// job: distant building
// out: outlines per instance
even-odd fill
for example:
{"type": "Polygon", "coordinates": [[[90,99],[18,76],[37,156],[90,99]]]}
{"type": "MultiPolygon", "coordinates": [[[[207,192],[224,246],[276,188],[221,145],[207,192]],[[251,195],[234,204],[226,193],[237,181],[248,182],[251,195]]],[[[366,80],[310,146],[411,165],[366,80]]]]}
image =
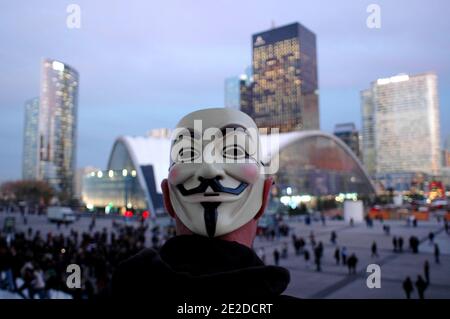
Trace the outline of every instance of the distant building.
{"type": "Polygon", "coordinates": [[[450,168],[450,136],[448,136],[445,141],[444,146],[444,147],[442,150],[442,167],[445,167],[450,168]]]}
{"type": "MultiPolygon", "coordinates": [[[[241,74],[243,75],[227,78],[225,81],[225,107],[232,108],[246,112],[250,108],[251,104],[252,85],[251,74],[241,74]]],[[[248,67],[245,71],[248,72],[248,67]]]]}
{"type": "Polygon", "coordinates": [[[369,173],[374,174],[399,173],[404,172],[425,174],[429,176],[435,176],[439,174],[441,161],[440,147],[439,108],[437,89],[437,76],[433,73],[427,73],[416,75],[400,75],[382,79],[373,82],[370,88],[361,92],[363,150],[363,160],[369,173]]]}
{"type": "MultiPolygon", "coordinates": [[[[268,167],[275,157],[279,162],[279,169],[273,176],[277,186],[271,194],[283,204],[294,208],[301,203],[314,203],[317,198],[327,198],[331,197],[337,201],[368,197],[375,193],[374,185],[354,153],[336,136],[319,131],[309,131],[284,133],[277,135],[261,135],[261,143],[262,163],[268,167]]],[[[124,136],[118,138],[113,145],[106,170],[96,171],[84,176],[83,198],[88,208],[113,212],[123,212],[127,210],[133,210],[137,213],[147,210],[152,214],[164,214],[161,183],[167,176],[170,164],[169,157],[171,146],[171,139],[167,137],[143,136],[124,136]]]]}
{"type": "Polygon", "coordinates": [[[101,169],[91,166],[86,166],[88,167],[83,167],[76,170],[75,178],[74,197],[82,201],[83,201],[82,195],[83,189],[83,180],[86,175],[89,175],[94,172],[94,173],[100,170],[101,169]]]}
{"type": "Polygon", "coordinates": [[[26,180],[33,180],[38,179],[39,175],[39,161],[38,163],[39,153],[38,139],[39,135],[38,133],[39,127],[39,98],[35,98],[28,100],[25,104],[25,114],[23,140],[22,174],[22,178],[26,180]]]}
{"type": "Polygon", "coordinates": [[[340,124],[336,124],[335,127],[334,131],[334,135],[341,139],[354,153],[359,159],[360,157],[360,136],[358,131],[354,123],[344,123],[340,124]]]}
{"type": "Polygon", "coordinates": [[[253,83],[251,108],[245,112],[251,116],[260,128],[279,128],[281,133],[304,129],[308,130],[319,129],[318,86],[316,45],[316,37],[314,33],[298,23],[287,25],[252,35],[253,51],[252,55],[253,83]]]}
{"type": "Polygon", "coordinates": [[[362,159],[365,167],[370,175],[373,176],[376,172],[376,156],[375,133],[375,121],[374,102],[372,96],[372,90],[368,89],[361,92],[361,103],[362,125],[362,143],[361,147],[362,153],[362,159]]]}
{"type": "Polygon", "coordinates": [[[449,152],[450,150],[450,133],[446,138],[445,140],[444,149],[448,150],[449,152]]]}
{"type": "Polygon", "coordinates": [[[241,80],[239,76],[233,76],[235,77],[230,77],[226,79],[225,78],[224,98],[225,96],[224,106],[228,108],[231,108],[239,110],[240,108],[240,84],[241,80]]]}
{"type": "Polygon", "coordinates": [[[172,131],[170,129],[166,128],[155,128],[157,129],[153,129],[147,132],[147,135],[151,137],[162,138],[170,138],[171,136],[172,131]]]}
{"type": "Polygon", "coordinates": [[[450,167],[450,151],[444,149],[443,151],[442,149],[442,167],[450,167]]]}
{"type": "Polygon", "coordinates": [[[57,191],[69,198],[74,195],[74,181],[76,152],[77,130],[78,72],[71,67],[57,60],[44,59],[41,68],[41,80],[40,97],[27,102],[25,106],[25,117],[23,163],[23,178],[45,180],[57,191]]]}

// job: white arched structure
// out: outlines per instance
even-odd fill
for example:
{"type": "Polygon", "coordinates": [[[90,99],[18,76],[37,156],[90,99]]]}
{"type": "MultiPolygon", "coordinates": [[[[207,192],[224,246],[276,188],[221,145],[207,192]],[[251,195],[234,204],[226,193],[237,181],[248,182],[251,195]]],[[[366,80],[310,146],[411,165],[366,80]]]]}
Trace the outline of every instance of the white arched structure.
{"type": "MultiPolygon", "coordinates": [[[[161,189],[160,185],[163,179],[167,177],[170,160],[170,138],[164,137],[142,137],[122,136],[117,139],[114,144],[108,162],[108,169],[135,169],[139,183],[145,193],[150,209],[155,212],[155,199],[150,195],[156,193],[161,194],[161,189]],[[145,171],[150,165],[152,168],[154,179],[152,180],[147,177],[145,171]]],[[[297,142],[311,138],[322,137],[333,142],[349,156],[349,157],[363,173],[365,181],[371,190],[375,193],[375,189],[365,169],[360,161],[345,143],[335,136],[321,131],[297,131],[288,133],[282,133],[278,135],[261,135],[261,148],[262,160],[266,165],[280,153],[289,146],[297,142]]]]}

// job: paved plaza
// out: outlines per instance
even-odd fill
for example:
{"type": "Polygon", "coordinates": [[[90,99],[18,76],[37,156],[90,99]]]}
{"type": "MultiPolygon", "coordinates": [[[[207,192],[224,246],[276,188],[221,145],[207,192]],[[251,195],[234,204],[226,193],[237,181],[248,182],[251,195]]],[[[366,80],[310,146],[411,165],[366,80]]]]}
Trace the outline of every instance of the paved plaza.
{"type": "MultiPolygon", "coordinates": [[[[284,243],[288,243],[288,259],[280,259],[280,265],[289,269],[291,276],[291,282],[285,294],[303,298],[406,298],[401,284],[407,275],[415,282],[418,274],[423,275],[423,266],[426,259],[430,264],[430,284],[425,293],[425,298],[450,298],[450,235],[446,234],[443,228],[443,224],[435,221],[419,222],[418,228],[408,227],[404,221],[385,221],[384,224],[391,226],[390,235],[385,234],[381,222],[375,222],[373,228],[367,228],[365,224],[356,224],[352,227],[343,221],[327,221],[325,226],[320,222],[314,222],[310,225],[306,225],[302,222],[293,222],[289,223],[293,233],[304,238],[307,243],[306,247],[311,253],[310,266],[306,265],[303,256],[296,256],[293,247],[291,237],[282,237],[278,240],[271,241],[264,238],[256,238],[255,249],[264,247],[267,264],[274,264],[273,252],[276,247],[281,251],[284,243]],[[348,255],[355,253],[358,259],[357,275],[349,275],[347,267],[335,264],[334,255],[336,245],[340,247],[346,246],[348,255]],[[367,275],[366,268],[368,264],[378,264],[381,268],[381,288],[369,289],[366,284],[367,275]],[[321,272],[315,271],[314,257],[309,238],[311,232],[313,232],[317,243],[321,241],[324,246],[321,272]],[[439,245],[441,253],[439,265],[434,262],[433,246],[429,242],[427,235],[431,232],[435,233],[435,242],[439,245]],[[404,240],[404,253],[393,252],[392,236],[402,236],[404,240]],[[421,241],[418,254],[414,254],[410,251],[408,242],[411,235],[417,236],[421,241]],[[371,245],[375,240],[377,244],[379,257],[371,257],[371,245]],[[330,235],[333,230],[337,235],[337,245],[330,243],[330,235]]],[[[44,216],[29,216],[27,225],[23,224],[22,218],[17,214],[16,219],[16,229],[24,231],[29,227],[40,230],[43,236],[48,232],[69,234],[70,230],[88,231],[91,218],[84,217],[68,227],[61,226],[59,230],[55,224],[49,224],[44,216]]],[[[112,219],[98,217],[94,231],[101,231],[104,227],[112,230],[112,219]]],[[[6,214],[0,212],[0,225],[2,225],[6,214]]],[[[412,298],[418,298],[416,289],[412,294],[412,298]]],[[[150,246],[150,234],[147,234],[147,245],[150,246]]],[[[0,292],[0,298],[6,296],[5,292],[0,292]]]]}
{"type": "MultiPolygon", "coordinates": [[[[423,275],[423,266],[426,259],[430,264],[430,284],[425,293],[425,298],[450,298],[450,235],[445,234],[442,223],[432,222],[419,222],[418,228],[408,227],[404,221],[388,221],[384,223],[391,226],[390,236],[383,233],[383,224],[376,221],[373,228],[368,228],[363,224],[356,224],[353,228],[342,221],[327,221],[324,227],[319,221],[309,226],[302,223],[292,223],[291,226],[297,236],[301,236],[308,242],[307,247],[311,253],[310,265],[308,269],[303,256],[295,256],[290,237],[280,240],[288,243],[289,251],[288,259],[280,259],[280,265],[289,269],[291,276],[291,282],[286,293],[297,297],[308,298],[405,298],[405,294],[402,288],[402,282],[408,275],[414,283],[418,274],[423,275]],[[348,275],[348,268],[342,265],[336,265],[334,254],[336,246],[330,243],[330,235],[333,230],[337,233],[337,246],[347,248],[348,255],[355,253],[358,259],[357,275],[348,275]],[[309,239],[310,231],[314,231],[316,242],[322,241],[324,245],[324,254],[322,260],[322,272],[317,272],[313,263],[314,258],[309,239]],[[378,264],[381,268],[381,288],[369,289],[366,284],[367,276],[366,267],[370,264],[378,264]],[[434,241],[439,245],[441,253],[439,265],[434,262],[434,246],[429,243],[428,236],[429,232],[434,232],[436,236],[434,241]],[[403,236],[404,242],[404,253],[394,253],[392,240],[393,236],[403,236]],[[411,235],[417,236],[421,241],[418,254],[411,254],[408,242],[411,235]],[[379,257],[371,257],[371,246],[374,240],[377,244],[379,257]]],[[[254,248],[264,247],[267,255],[266,262],[273,265],[273,251],[276,247],[281,251],[283,244],[262,239],[258,239],[254,248]]],[[[416,290],[411,297],[418,298],[416,290]]]]}

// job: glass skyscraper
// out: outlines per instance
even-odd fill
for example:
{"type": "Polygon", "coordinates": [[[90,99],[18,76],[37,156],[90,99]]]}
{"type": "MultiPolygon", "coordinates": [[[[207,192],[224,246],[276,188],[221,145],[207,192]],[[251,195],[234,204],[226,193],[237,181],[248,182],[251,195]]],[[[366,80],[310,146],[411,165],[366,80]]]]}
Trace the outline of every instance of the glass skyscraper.
{"type": "Polygon", "coordinates": [[[253,87],[251,108],[247,113],[252,117],[260,128],[279,128],[281,132],[286,132],[303,129],[319,129],[318,88],[316,45],[316,35],[298,22],[285,26],[254,34],[252,40],[253,51],[252,55],[253,79],[253,87]]]}
{"type": "Polygon", "coordinates": [[[24,136],[23,144],[22,173],[22,178],[25,180],[34,180],[38,178],[39,167],[38,162],[38,146],[39,114],[39,98],[34,98],[25,102],[24,136]]]}
{"type": "Polygon", "coordinates": [[[361,92],[363,133],[363,158],[369,172],[379,174],[405,172],[423,173],[432,176],[438,175],[440,170],[440,143],[439,108],[437,82],[437,76],[433,72],[410,76],[404,74],[378,80],[372,83],[370,88],[361,92]]]}
{"type": "Polygon", "coordinates": [[[229,108],[233,108],[247,113],[250,109],[252,100],[252,90],[253,84],[251,72],[248,67],[245,69],[246,73],[239,76],[230,77],[225,80],[225,107],[229,108]]]}
{"type": "Polygon", "coordinates": [[[55,60],[44,59],[42,63],[41,76],[40,100],[39,105],[39,172],[38,177],[47,181],[54,187],[56,191],[61,192],[68,197],[73,196],[76,152],[77,120],[77,110],[79,79],[78,72],[74,69],[66,64],[55,60]]]}
{"type": "Polygon", "coordinates": [[[235,77],[230,77],[226,79],[225,80],[225,107],[239,110],[240,108],[240,84],[242,80],[239,76],[233,76],[235,77]]]}
{"type": "Polygon", "coordinates": [[[354,123],[344,123],[340,124],[336,124],[335,127],[334,131],[334,135],[341,139],[353,152],[356,156],[356,157],[360,158],[360,135],[354,123]]]}

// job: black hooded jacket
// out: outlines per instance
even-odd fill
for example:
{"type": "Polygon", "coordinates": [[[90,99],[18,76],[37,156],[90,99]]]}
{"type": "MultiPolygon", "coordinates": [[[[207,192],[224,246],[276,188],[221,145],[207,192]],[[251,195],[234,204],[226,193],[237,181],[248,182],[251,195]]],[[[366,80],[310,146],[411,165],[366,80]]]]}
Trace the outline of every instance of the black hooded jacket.
{"type": "Polygon", "coordinates": [[[146,249],[120,264],[113,277],[112,288],[112,297],[120,299],[145,299],[149,301],[160,302],[172,301],[177,303],[188,300],[196,300],[216,302],[222,302],[226,300],[241,300],[245,299],[273,301],[277,302],[284,299],[296,299],[281,295],[288,285],[290,278],[288,270],[281,267],[264,265],[252,249],[238,243],[195,235],[182,235],[169,239],[161,248],[159,252],[152,249],[146,249]]]}

